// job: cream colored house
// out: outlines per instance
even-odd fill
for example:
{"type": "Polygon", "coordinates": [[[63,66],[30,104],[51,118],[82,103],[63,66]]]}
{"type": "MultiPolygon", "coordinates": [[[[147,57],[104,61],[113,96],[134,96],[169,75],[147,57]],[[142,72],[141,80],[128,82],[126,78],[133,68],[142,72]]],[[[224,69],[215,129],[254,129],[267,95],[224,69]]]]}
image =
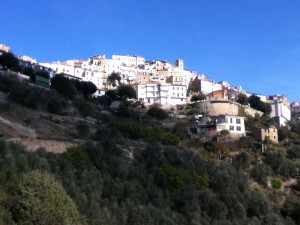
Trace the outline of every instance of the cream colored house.
{"type": "Polygon", "coordinates": [[[267,139],[268,139],[274,143],[278,143],[278,132],[276,128],[274,127],[272,128],[258,128],[254,130],[253,134],[256,139],[261,142],[263,142],[267,139]]]}

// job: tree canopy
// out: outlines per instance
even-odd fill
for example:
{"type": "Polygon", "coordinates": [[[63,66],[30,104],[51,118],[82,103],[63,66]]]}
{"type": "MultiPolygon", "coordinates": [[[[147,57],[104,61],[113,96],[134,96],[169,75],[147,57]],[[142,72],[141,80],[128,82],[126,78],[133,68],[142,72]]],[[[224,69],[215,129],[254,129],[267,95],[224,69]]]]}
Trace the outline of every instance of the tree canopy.
{"type": "Polygon", "coordinates": [[[117,90],[117,94],[122,98],[124,99],[129,98],[134,98],[135,96],[135,91],[132,85],[121,85],[119,86],[118,86],[117,90]]]}
{"type": "Polygon", "coordinates": [[[241,104],[243,105],[247,105],[249,102],[249,98],[244,94],[240,93],[237,97],[237,100],[236,101],[241,104]]]}
{"type": "Polygon", "coordinates": [[[76,206],[72,199],[68,196],[62,186],[51,176],[45,173],[37,171],[33,171],[24,175],[19,187],[18,190],[20,196],[17,200],[14,207],[14,220],[21,224],[36,224],[51,225],[60,224],[64,225],[71,224],[78,224],[79,218],[79,214],[76,206]]]}
{"type": "Polygon", "coordinates": [[[110,84],[111,82],[111,85],[115,87],[117,84],[116,82],[118,82],[118,84],[120,84],[121,78],[120,74],[115,72],[113,72],[112,74],[111,72],[111,76],[110,74],[107,79],[110,84]]]}
{"type": "Polygon", "coordinates": [[[80,88],[83,94],[85,99],[87,99],[89,96],[97,91],[97,88],[95,84],[89,81],[87,81],[89,82],[83,81],[81,82],[80,83],[80,88]]]}
{"type": "Polygon", "coordinates": [[[0,54],[0,63],[2,66],[4,71],[5,70],[9,69],[17,72],[20,70],[19,61],[15,56],[15,55],[9,52],[8,53],[4,52],[4,54],[3,52],[1,56],[0,54]]]}
{"type": "Polygon", "coordinates": [[[51,87],[57,91],[59,93],[65,97],[73,100],[76,94],[76,89],[74,81],[73,81],[66,77],[62,74],[57,74],[56,76],[51,79],[51,87]]]}
{"type": "Polygon", "coordinates": [[[193,95],[191,98],[191,102],[199,101],[207,99],[206,98],[206,96],[202,93],[197,94],[199,95],[193,95]]]}

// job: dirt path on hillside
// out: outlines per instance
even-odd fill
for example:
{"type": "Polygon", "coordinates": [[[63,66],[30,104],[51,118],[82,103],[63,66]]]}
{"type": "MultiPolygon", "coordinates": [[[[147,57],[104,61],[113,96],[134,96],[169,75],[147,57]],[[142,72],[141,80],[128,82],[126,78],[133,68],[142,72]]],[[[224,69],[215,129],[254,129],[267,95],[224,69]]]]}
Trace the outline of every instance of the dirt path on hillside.
{"type": "Polygon", "coordinates": [[[57,153],[61,153],[65,152],[68,147],[78,146],[79,145],[79,141],[72,142],[68,141],[48,140],[41,139],[27,138],[9,138],[11,139],[7,139],[7,141],[12,142],[18,142],[25,146],[26,146],[27,150],[30,151],[35,151],[41,148],[45,149],[45,151],[50,152],[57,153]]]}
{"type": "Polygon", "coordinates": [[[0,134],[3,133],[8,134],[12,134],[12,136],[16,136],[32,138],[36,138],[37,136],[35,130],[24,126],[19,123],[13,122],[6,119],[1,116],[0,117],[0,134]]]}

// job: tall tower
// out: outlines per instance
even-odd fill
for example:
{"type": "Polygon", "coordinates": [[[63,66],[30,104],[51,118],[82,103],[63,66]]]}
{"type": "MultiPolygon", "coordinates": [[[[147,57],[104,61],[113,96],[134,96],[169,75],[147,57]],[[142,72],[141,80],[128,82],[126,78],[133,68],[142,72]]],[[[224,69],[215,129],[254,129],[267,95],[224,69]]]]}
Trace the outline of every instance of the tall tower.
{"type": "Polygon", "coordinates": [[[175,63],[175,65],[181,69],[184,69],[184,63],[182,59],[177,59],[175,63]]]}

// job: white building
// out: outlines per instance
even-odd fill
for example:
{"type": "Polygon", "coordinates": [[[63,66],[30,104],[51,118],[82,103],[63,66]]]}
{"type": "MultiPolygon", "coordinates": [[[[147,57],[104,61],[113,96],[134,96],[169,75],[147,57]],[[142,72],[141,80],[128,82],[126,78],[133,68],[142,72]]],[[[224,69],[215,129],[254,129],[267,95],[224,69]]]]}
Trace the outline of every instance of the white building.
{"type": "Polygon", "coordinates": [[[216,130],[219,132],[223,130],[227,130],[229,131],[231,135],[244,136],[245,136],[246,133],[245,128],[245,119],[244,117],[228,115],[221,115],[216,118],[216,130]]]}
{"type": "Polygon", "coordinates": [[[223,88],[221,84],[219,84],[207,79],[202,79],[204,80],[199,80],[199,85],[200,89],[199,91],[206,95],[211,93],[215,91],[219,91],[224,89],[223,88]]]}
{"type": "MultiPolygon", "coordinates": [[[[144,57],[136,56],[112,55],[112,59],[108,59],[103,55],[90,56],[87,60],[68,60],[64,62],[39,63],[42,65],[55,71],[56,74],[63,73],[80,78],[84,81],[91,81],[96,85],[98,90],[104,90],[116,88],[108,81],[108,77],[113,73],[118,73],[121,78],[120,83],[125,84],[140,84],[157,83],[166,85],[168,83],[167,87],[162,86],[156,87],[158,93],[156,93],[150,98],[150,92],[147,91],[147,97],[140,97],[144,99],[147,99],[146,102],[161,102],[161,104],[182,104],[186,103],[186,90],[190,81],[197,75],[195,72],[184,70],[183,60],[177,60],[174,66],[166,61],[155,60],[146,62],[144,57]],[[164,96],[164,89],[168,89],[168,96],[164,96]],[[173,85],[171,90],[171,85],[173,85]]],[[[151,84],[148,88],[148,90],[152,88],[151,84]]]]}
{"type": "Polygon", "coordinates": [[[274,117],[277,123],[281,126],[285,126],[291,119],[291,112],[290,108],[286,104],[282,102],[278,102],[276,99],[273,103],[270,103],[271,105],[272,110],[270,114],[270,117],[274,117]]]}
{"type": "Polygon", "coordinates": [[[0,52],[7,52],[5,53],[11,52],[11,48],[10,47],[5,45],[6,44],[0,43],[0,52]]]}
{"type": "Polygon", "coordinates": [[[138,66],[144,64],[145,64],[145,58],[138,56],[129,56],[125,55],[127,56],[121,55],[112,55],[112,60],[121,64],[123,64],[129,66],[138,66]]]}
{"type": "Polygon", "coordinates": [[[150,105],[154,103],[165,105],[165,104],[169,105],[186,104],[186,90],[187,90],[185,85],[181,85],[161,84],[153,82],[145,85],[137,85],[137,99],[142,102],[146,105],[150,105]]]}
{"type": "Polygon", "coordinates": [[[18,55],[18,57],[17,55],[18,59],[23,60],[23,61],[33,63],[31,64],[37,63],[37,60],[29,56],[23,55],[18,55]]]}
{"type": "Polygon", "coordinates": [[[299,117],[300,115],[300,103],[298,102],[294,102],[290,104],[291,110],[291,112],[295,115],[299,117]]]}

